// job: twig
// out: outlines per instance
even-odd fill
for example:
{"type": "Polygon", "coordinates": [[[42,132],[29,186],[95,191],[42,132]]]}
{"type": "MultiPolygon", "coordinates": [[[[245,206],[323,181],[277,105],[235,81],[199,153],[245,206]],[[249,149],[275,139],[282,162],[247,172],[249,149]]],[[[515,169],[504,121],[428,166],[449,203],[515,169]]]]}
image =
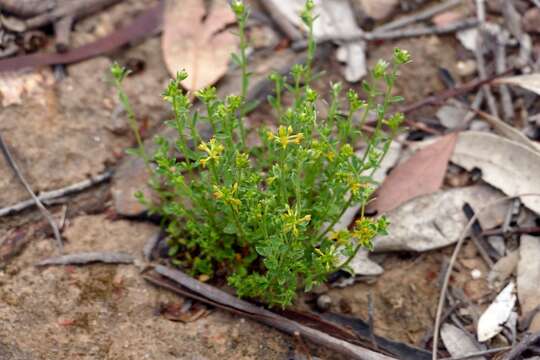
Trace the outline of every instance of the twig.
{"type": "Polygon", "coordinates": [[[62,53],[67,51],[69,47],[70,42],[71,28],[73,24],[74,20],[74,15],[67,15],[54,23],[55,41],[55,46],[58,52],[62,53]]]}
{"type": "MultiPolygon", "coordinates": [[[[318,43],[329,41],[342,41],[351,42],[361,40],[370,41],[393,40],[411,37],[416,37],[430,35],[444,35],[457,32],[466,29],[474,27],[478,25],[478,21],[473,18],[469,18],[462,21],[439,27],[426,27],[401,30],[397,30],[385,32],[352,32],[346,35],[335,37],[319,37],[317,40],[318,43]]],[[[302,50],[306,48],[307,42],[304,40],[293,42],[292,47],[293,50],[302,50]]]]}
{"type": "Polygon", "coordinates": [[[57,242],[59,248],[62,253],[63,250],[63,245],[62,238],[59,231],[58,227],[55,221],[50,213],[41,202],[39,198],[35,194],[21,172],[14,160],[0,133],[0,148],[8,164],[12,169],[21,183],[22,183],[26,190],[31,196],[33,201],[52,228],[54,236],[57,242]]]}
{"type": "Polygon", "coordinates": [[[464,360],[479,357],[485,355],[493,354],[512,349],[512,346],[504,346],[506,347],[502,347],[485,350],[472,353],[463,356],[444,358],[439,359],[441,360],[464,360]]]}
{"type": "Polygon", "coordinates": [[[530,227],[524,227],[510,228],[506,231],[503,229],[495,229],[487,230],[483,231],[481,235],[484,236],[512,234],[525,234],[540,235],[540,226],[534,226],[530,227]]]}
{"type": "Polygon", "coordinates": [[[98,11],[103,8],[110,6],[123,0],[86,0],[84,1],[72,1],[64,2],[61,6],[57,6],[54,10],[36,16],[27,20],[25,23],[27,29],[34,29],[58,21],[58,20],[67,16],[72,16],[76,19],[83,17],[98,11]]]}
{"type": "Polygon", "coordinates": [[[465,239],[470,230],[480,214],[492,207],[506,201],[529,196],[540,197],[540,193],[528,193],[524,194],[520,194],[513,196],[507,196],[499,199],[488,204],[475,213],[473,217],[469,221],[463,230],[456,244],[446,272],[438,303],[434,328],[433,344],[432,349],[432,359],[437,360],[438,358],[437,350],[438,346],[439,332],[443,310],[452,270],[465,239]]]}
{"type": "MultiPolygon", "coordinates": [[[[475,52],[474,50],[478,71],[480,78],[484,79],[488,77],[486,67],[483,51],[484,49],[484,39],[486,34],[485,29],[485,0],[476,0],[477,19],[480,25],[475,48],[475,52]]],[[[490,89],[488,85],[483,85],[482,90],[486,98],[488,107],[490,111],[493,116],[499,117],[496,102],[494,96],[490,89]]]]}
{"type": "MultiPolygon", "coordinates": [[[[482,90],[478,91],[473,100],[471,105],[469,106],[474,110],[479,110],[484,100],[484,94],[482,90]]],[[[468,126],[469,123],[476,115],[475,111],[471,111],[469,110],[465,116],[463,123],[464,126],[468,126]]]]}
{"type": "MultiPolygon", "coordinates": [[[[503,72],[507,68],[506,61],[506,45],[508,41],[508,35],[498,27],[498,32],[496,36],[495,62],[496,72],[499,73],[503,72]]],[[[501,84],[499,87],[503,112],[503,118],[506,122],[510,122],[514,115],[514,109],[512,101],[512,97],[507,85],[501,84]]]]}
{"type": "MultiPolygon", "coordinates": [[[[47,203],[57,198],[79,192],[88,189],[88,188],[101,183],[110,179],[112,175],[112,171],[107,171],[107,172],[63,188],[45,192],[41,192],[37,198],[41,203],[47,203]]],[[[32,198],[4,208],[0,208],[0,217],[19,212],[37,204],[33,198],[32,198]]]]}
{"type": "Polygon", "coordinates": [[[533,333],[526,333],[522,340],[507,353],[505,355],[501,360],[510,360],[517,359],[521,354],[527,350],[529,346],[539,340],[540,340],[540,332],[532,334],[533,333]]]}
{"type": "Polygon", "coordinates": [[[149,276],[144,276],[147,280],[193,298],[203,299],[204,302],[213,304],[229,311],[241,314],[266,324],[291,335],[297,332],[304,338],[315,343],[319,344],[344,355],[349,359],[368,360],[395,360],[395,358],[384,355],[337,338],[315,329],[303,325],[279,315],[239,299],[231,295],[211,286],[200,282],[185,274],[180,271],[168,268],[160,265],[156,265],[154,271],[163,276],[185,287],[188,291],[183,291],[172,286],[165,285],[156,278],[149,276]]]}
{"type": "Polygon", "coordinates": [[[80,252],[82,253],[67,254],[62,256],[49,258],[37,263],[36,266],[65,265],[82,265],[97,262],[113,264],[130,264],[134,262],[134,257],[126,253],[114,252],[80,252]]]}
{"type": "Polygon", "coordinates": [[[486,85],[492,82],[498,78],[506,76],[510,74],[516,69],[511,68],[500,74],[496,74],[488,78],[482,79],[475,79],[460,86],[446,90],[438,94],[431,96],[425,98],[421,100],[411,104],[404,106],[398,110],[406,114],[417,110],[425,106],[432,105],[440,104],[450,98],[456,97],[467,93],[484,85],[486,85]]]}
{"type": "Polygon", "coordinates": [[[425,10],[412,15],[402,17],[394,21],[388,23],[376,28],[374,32],[383,32],[403,27],[410,24],[426,20],[441,12],[445,11],[458,5],[461,3],[461,0],[449,0],[445,2],[431,7],[425,10]]]}
{"type": "Polygon", "coordinates": [[[449,24],[449,25],[437,27],[414,28],[410,29],[398,30],[386,32],[380,32],[366,33],[364,38],[368,41],[391,40],[412,37],[416,37],[430,35],[444,35],[457,32],[463,30],[477,26],[478,24],[477,19],[470,18],[462,21],[449,24]]]}

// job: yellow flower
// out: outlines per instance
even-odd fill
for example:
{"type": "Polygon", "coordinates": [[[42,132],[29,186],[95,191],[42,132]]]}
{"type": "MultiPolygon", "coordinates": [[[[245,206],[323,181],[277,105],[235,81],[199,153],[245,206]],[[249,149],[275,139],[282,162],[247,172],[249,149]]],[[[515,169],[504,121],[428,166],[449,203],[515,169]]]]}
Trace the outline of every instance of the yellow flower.
{"type": "Polygon", "coordinates": [[[203,167],[206,167],[208,161],[212,160],[217,163],[219,160],[220,156],[224,150],[223,145],[217,142],[215,138],[212,138],[208,143],[202,142],[198,145],[198,149],[207,153],[209,155],[205,158],[201,158],[200,162],[203,167]]]}
{"type": "Polygon", "coordinates": [[[328,151],[326,154],[326,156],[329,161],[333,161],[335,157],[335,153],[332,151],[328,151]]]}
{"type": "Polygon", "coordinates": [[[303,133],[293,134],[293,130],[292,126],[284,127],[286,126],[280,126],[278,129],[278,134],[276,135],[269,131],[267,134],[269,140],[273,140],[280,144],[284,149],[291,143],[295,144],[299,144],[303,141],[304,137],[303,133]]]}
{"type": "Polygon", "coordinates": [[[223,187],[219,187],[214,184],[214,192],[213,194],[216,199],[221,200],[226,203],[230,205],[236,209],[241,205],[241,200],[240,200],[234,196],[238,190],[238,183],[235,183],[230,189],[223,187]]]}
{"type": "Polygon", "coordinates": [[[299,234],[298,225],[306,224],[311,221],[311,215],[308,214],[301,218],[298,218],[298,214],[297,211],[292,209],[287,205],[286,213],[281,216],[284,221],[284,232],[286,233],[291,232],[296,238],[299,234]]]}

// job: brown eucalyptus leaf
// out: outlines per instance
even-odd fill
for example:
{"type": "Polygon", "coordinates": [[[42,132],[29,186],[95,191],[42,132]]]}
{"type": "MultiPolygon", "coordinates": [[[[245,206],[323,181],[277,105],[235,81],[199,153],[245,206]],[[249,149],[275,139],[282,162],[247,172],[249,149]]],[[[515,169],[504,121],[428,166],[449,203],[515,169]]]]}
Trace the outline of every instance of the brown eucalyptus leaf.
{"type": "Polygon", "coordinates": [[[432,193],[438,190],[442,185],[448,164],[449,159],[452,155],[457,138],[457,133],[452,133],[442,137],[432,144],[425,147],[415,153],[407,160],[396,167],[386,178],[381,186],[377,191],[377,197],[374,202],[372,209],[376,209],[380,213],[386,212],[396,208],[407,201],[418,196],[432,193]]]}
{"type": "Polygon", "coordinates": [[[234,14],[225,0],[214,0],[209,8],[205,8],[205,0],[191,0],[175,1],[171,0],[167,3],[164,18],[164,27],[162,41],[162,47],[165,63],[169,72],[173,75],[182,70],[186,70],[189,77],[181,83],[186,89],[195,91],[215,83],[226,73],[230,56],[237,48],[237,37],[225,28],[236,20],[234,14]]]}

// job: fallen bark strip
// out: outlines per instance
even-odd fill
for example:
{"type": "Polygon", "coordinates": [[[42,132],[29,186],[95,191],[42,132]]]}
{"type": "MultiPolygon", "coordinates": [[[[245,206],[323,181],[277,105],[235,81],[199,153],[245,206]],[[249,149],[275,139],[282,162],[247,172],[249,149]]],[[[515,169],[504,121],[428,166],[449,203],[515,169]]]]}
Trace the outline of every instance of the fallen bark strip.
{"type": "MultiPolygon", "coordinates": [[[[50,201],[65,196],[80,192],[110,179],[112,175],[111,170],[106,172],[63,188],[40,193],[37,197],[41,202],[46,204],[50,201]]],[[[0,217],[16,213],[36,205],[34,199],[28,199],[7,207],[0,208],[0,217]]]]}
{"type": "Polygon", "coordinates": [[[11,154],[4,141],[0,133],[0,150],[3,154],[6,161],[28,193],[31,195],[33,201],[49,224],[53,231],[54,236],[57,242],[60,251],[63,251],[63,244],[61,235],[57,225],[50,212],[48,211],[35,194],[23,175],[11,154]]]}
{"type": "MultiPolygon", "coordinates": [[[[198,281],[180,271],[157,265],[154,269],[155,272],[183,286],[203,298],[210,299],[214,304],[219,303],[221,308],[230,309],[237,312],[271,326],[288,334],[293,335],[297,333],[304,338],[314,343],[322,345],[332,350],[340,353],[346,356],[350,359],[367,360],[391,360],[395,358],[375,352],[366,348],[361,347],[340,339],[331,336],[318,330],[313,329],[237,298],[218,289],[198,281]]],[[[147,280],[154,282],[155,278],[146,275],[147,280]]],[[[172,290],[172,286],[167,288],[172,290]]]]}
{"type": "Polygon", "coordinates": [[[54,257],[46,259],[36,264],[36,266],[65,265],[81,265],[98,262],[112,264],[130,264],[134,262],[134,257],[126,253],[114,252],[82,252],[78,253],[68,254],[62,256],[54,257]]]}
{"type": "Polygon", "coordinates": [[[134,19],[130,24],[115,31],[111,34],[86,45],[76,48],[65,53],[41,53],[14,57],[0,61],[0,72],[7,71],[13,71],[25,68],[32,68],[42,66],[75,63],[99,55],[109,52],[121,46],[149,36],[158,28],[161,23],[162,8],[163,4],[161,1],[159,4],[147,10],[141,15],[134,19]]]}

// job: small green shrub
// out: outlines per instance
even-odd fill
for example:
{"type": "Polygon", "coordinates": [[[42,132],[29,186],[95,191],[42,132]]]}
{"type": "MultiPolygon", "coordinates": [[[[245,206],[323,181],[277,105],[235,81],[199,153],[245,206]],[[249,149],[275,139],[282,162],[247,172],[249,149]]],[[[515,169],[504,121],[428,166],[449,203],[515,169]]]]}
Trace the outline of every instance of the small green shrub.
{"type": "Polygon", "coordinates": [[[133,153],[144,158],[152,174],[151,185],[161,200],[155,204],[143,199],[154,212],[162,216],[168,235],[172,263],[190,270],[193,275],[211,276],[224,273],[239,296],[257,298],[271,305],[287,306],[293,302],[298,287],[309,289],[325,280],[328,274],[339,269],[347,270],[350,261],[361,247],[371,248],[373,237],[386,233],[387,223],[385,218],[374,219],[364,216],[364,207],[372,195],[375,185],[372,177],[386,153],[403,117],[400,113],[387,116],[390,105],[403,99],[392,94],[398,67],[411,61],[407,51],[395,49],[392,64],[380,60],[370,73],[371,81],[363,81],[364,101],[353,89],[346,92],[347,110],[340,110],[341,83],[331,84],[327,118],[319,118],[316,104],[319,94],[310,86],[315,48],[313,37],[313,2],[308,0],[301,16],[309,31],[307,64],[293,66],[290,79],[275,73],[270,78],[275,84],[275,95],[268,98],[279,124],[276,130],[265,128],[259,130],[261,146],[249,146],[246,141],[246,132],[243,124],[247,110],[253,105],[246,102],[249,76],[247,69],[245,26],[248,13],[242,2],[234,1],[232,7],[239,23],[240,53],[232,58],[242,70],[243,78],[241,94],[218,99],[214,86],[198,91],[195,95],[204,104],[205,112],[192,111],[190,96],[181,89],[180,82],[188,76],[181,71],[164,92],[164,98],[172,107],[175,118],[167,123],[178,131],[178,140],[172,144],[162,138],[156,139],[160,148],[151,156],[147,155],[140,141],[134,116],[120,83],[127,73],[116,64],[112,70],[119,92],[120,99],[128,111],[131,126],[136,131],[139,148],[133,153]],[[361,213],[352,230],[331,231],[346,209],[358,203],[361,207],[361,213]],[[361,130],[369,114],[376,115],[376,125],[370,137],[361,130]],[[280,97],[283,91],[291,92],[295,101],[286,109],[280,97]],[[367,143],[367,150],[359,158],[351,145],[360,141],[367,143]],[[202,138],[198,126],[208,122],[213,134],[211,138],[202,138]],[[184,158],[180,161],[172,154],[180,152],[184,158]],[[339,263],[340,253],[347,259],[339,263]]]}

